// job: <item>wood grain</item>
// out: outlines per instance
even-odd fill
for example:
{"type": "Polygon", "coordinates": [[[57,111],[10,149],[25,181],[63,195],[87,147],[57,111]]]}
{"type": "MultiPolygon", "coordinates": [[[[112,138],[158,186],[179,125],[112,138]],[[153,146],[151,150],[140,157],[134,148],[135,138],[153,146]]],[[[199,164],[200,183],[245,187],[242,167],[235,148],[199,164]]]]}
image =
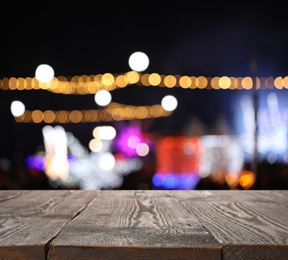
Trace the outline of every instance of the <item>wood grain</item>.
{"type": "Polygon", "coordinates": [[[15,198],[16,197],[17,197],[29,192],[28,190],[4,190],[0,192],[0,202],[3,201],[15,198]]]}
{"type": "Polygon", "coordinates": [[[0,191],[0,259],[132,259],[262,259],[288,259],[288,191],[0,191]]]}
{"type": "Polygon", "coordinates": [[[250,193],[237,192],[233,194],[226,192],[226,197],[217,192],[210,192],[216,196],[206,201],[197,201],[193,198],[189,199],[187,195],[181,202],[186,208],[192,212],[211,233],[219,243],[223,244],[223,259],[274,259],[274,257],[281,259],[287,258],[288,254],[288,216],[287,199],[285,200],[282,194],[287,192],[272,193],[272,199],[268,195],[266,191],[267,200],[264,200],[263,194],[257,192],[250,193]],[[264,258],[264,251],[266,256],[264,258]]]}
{"type": "Polygon", "coordinates": [[[69,257],[73,258],[81,251],[81,256],[85,259],[119,259],[120,254],[122,259],[132,259],[146,257],[150,259],[154,257],[162,259],[173,258],[192,259],[220,259],[221,255],[219,244],[195,217],[193,213],[189,213],[179,202],[177,199],[163,196],[153,197],[145,192],[138,193],[132,192],[122,192],[118,195],[115,191],[108,196],[106,191],[92,201],[87,208],[65,227],[52,242],[48,257],[50,259],[61,259],[65,252],[71,248],[69,257]],[[88,246],[90,250],[85,250],[88,246]]]}
{"type": "Polygon", "coordinates": [[[47,246],[49,245],[50,240],[54,238],[68,222],[84,208],[91,201],[95,194],[91,193],[80,192],[76,193],[71,191],[31,191],[13,199],[2,201],[0,205],[0,259],[45,259],[47,246]]]}

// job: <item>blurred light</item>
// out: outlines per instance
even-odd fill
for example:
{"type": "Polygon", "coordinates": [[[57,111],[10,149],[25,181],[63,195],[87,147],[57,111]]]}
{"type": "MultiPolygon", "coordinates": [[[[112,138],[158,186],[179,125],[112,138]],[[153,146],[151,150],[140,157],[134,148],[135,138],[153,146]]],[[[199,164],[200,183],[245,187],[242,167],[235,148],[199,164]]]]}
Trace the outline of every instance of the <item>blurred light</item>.
{"type": "Polygon", "coordinates": [[[148,80],[150,84],[150,85],[155,86],[159,85],[161,81],[161,79],[160,75],[156,73],[152,73],[149,77],[148,80]]]}
{"type": "Polygon", "coordinates": [[[53,79],[54,75],[54,71],[52,67],[46,64],[41,64],[36,68],[35,75],[36,78],[39,82],[46,83],[50,82],[53,79]]]}
{"type": "Polygon", "coordinates": [[[163,177],[165,176],[161,175],[163,174],[157,173],[152,177],[152,183],[156,186],[162,186],[163,180],[164,178],[163,177]]]}
{"type": "Polygon", "coordinates": [[[126,75],[127,80],[129,84],[134,84],[138,82],[140,78],[138,73],[135,71],[129,71],[131,72],[127,72],[126,75]]]}
{"type": "Polygon", "coordinates": [[[38,123],[42,122],[42,121],[44,117],[43,112],[39,110],[34,110],[31,115],[32,117],[32,119],[34,123],[38,123]]]}
{"type": "Polygon", "coordinates": [[[12,102],[10,108],[11,112],[14,117],[19,117],[23,115],[25,111],[25,106],[21,101],[17,101],[17,100],[12,102]]]}
{"type": "Polygon", "coordinates": [[[130,148],[135,149],[136,149],[137,145],[141,142],[140,141],[139,137],[138,137],[134,135],[130,136],[127,140],[127,144],[130,148]]]}
{"type": "Polygon", "coordinates": [[[94,152],[98,152],[102,150],[103,146],[103,144],[101,140],[94,138],[96,139],[92,139],[89,143],[89,149],[94,152]]]}
{"type": "Polygon", "coordinates": [[[66,153],[58,152],[53,156],[51,164],[51,166],[55,175],[60,178],[63,179],[65,179],[69,173],[69,166],[66,153]]]}
{"type": "Polygon", "coordinates": [[[175,86],[177,81],[176,82],[176,78],[172,75],[169,75],[165,77],[164,80],[164,85],[169,88],[171,88],[175,86]]]}
{"type": "Polygon", "coordinates": [[[190,77],[186,76],[182,76],[179,81],[180,86],[183,88],[185,88],[185,89],[190,87],[192,83],[192,81],[190,77]]]}
{"type": "Polygon", "coordinates": [[[189,173],[169,173],[165,174],[158,172],[152,177],[152,184],[158,188],[169,189],[191,190],[195,189],[196,186],[200,179],[199,175],[195,172],[189,173]]]}
{"type": "Polygon", "coordinates": [[[175,188],[178,184],[178,180],[176,176],[176,174],[172,173],[168,173],[170,174],[165,175],[165,177],[162,184],[165,189],[171,189],[175,188]]]}
{"type": "Polygon", "coordinates": [[[232,188],[237,186],[238,184],[239,174],[237,173],[228,173],[225,178],[226,183],[232,188]]]}
{"type": "Polygon", "coordinates": [[[116,162],[113,154],[109,152],[105,152],[107,153],[103,153],[100,158],[99,166],[102,170],[106,170],[107,171],[112,170],[115,166],[116,162]]]}
{"type": "Polygon", "coordinates": [[[31,169],[38,169],[40,171],[44,170],[46,165],[46,163],[45,159],[41,156],[28,156],[25,160],[26,165],[31,169]]]}
{"type": "Polygon", "coordinates": [[[200,88],[198,89],[203,89],[207,86],[208,82],[208,81],[205,77],[201,76],[200,75],[197,79],[196,77],[195,83],[196,87],[200,88]]]}
{"type": "Polygon", "coordinates": [[[102,140],[112,140],[114,139],[116,135],[116,131],[114,127],[110,126],[99,126],[101,127],[96,127],[93,131],[93,136],[102,140]]]}
{"type": "Polygon", "coordinates": [[[95,99],[96,104],[100,106],[105,106],[109,105],[112,99],[111,93],[106,90],[99,90],[95,95],[94,99],[95,99]]]}
{"type": "Polygon", "coordinates": [[[177,108],[178,104],[178,103],[177,99],[173,96],[172,95],[168,95],[166,96],[162,99],[161,104],[164,110],[169,111],[173,111],[177,108]]]}
{"type": "Polygon", "coordinates": [[[240,185],[245,189],[250,189],[253,185],[255,181],[256,177],[255,179],[255,174],[253,172],[249,171],[244,171],[241,176],[239,180],[240,185]]]}
{"type": "Polygon", "coordinates": [[[138,144],[136,148],[136,152],[139,156],[143,157],[147,155],[149,152],[149,146],[145,143],[142,143],[138,144]]]}
{"type": "Polygon", "coordinates": [[[125,75],[119,75],[116,79],[116,85],[121,88],[122,88],[126,87],[129,82],[128,81],[125,75]]]}
{"type": "Polygon", "coordinates": [[[129,57],[128,63],[130,68],[135,71],[140,72],[141,72],[147,69],[149,65],[149,59],[147,55],[144,53],[139,51],[134,53],[129,57]]]}
{"type": "Polygon", "coordinates": [[[112,85],[114,82],[114,76],[110,73],[105,73],[102,77],[102,83],[107,86],[112,85]]]}
{"type": "Polygon", "coordinates": [[[242,79],[242,87],[245,89],[251,89],[253,85],[253,82],[251,77],[246,77],[242,79]]]}
{"type": "Polygon", "coordinates": [[[225,76],[224,76],[220,78],[218,83],[220,87],[220,88],[224,89],[228,89],[231,85],[231,81],[229,77],[225,76]]]}

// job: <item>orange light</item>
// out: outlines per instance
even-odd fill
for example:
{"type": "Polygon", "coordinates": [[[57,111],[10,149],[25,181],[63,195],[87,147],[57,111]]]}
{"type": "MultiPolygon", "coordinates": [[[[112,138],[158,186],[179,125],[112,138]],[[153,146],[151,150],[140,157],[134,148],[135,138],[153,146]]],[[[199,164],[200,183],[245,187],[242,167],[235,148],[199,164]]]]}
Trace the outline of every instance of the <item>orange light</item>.
{"type": "Polygon", "coordinates": [[[102,83],[106,86],[112,85],[114,81],[114,76],[110,73],[105,73],[102,77],[102,83]]]}
{"type": "Polygon", "coordinates": [[[139,78],[139,73],[138,73],[135,71],[129,71],[131,72],[127,72],[126,75],[127,80],[129,84],[134,84],[138,82],[140,77],[139,78]]]}
{"type": "Polygon", "coordinates": [[[174,76],[170,75],[169,75],[165,77],[164,81],[164,85],[169,88],[173,88],[176,84],[176,78],[174,76]]]}
{"type": "Polygon", "coordinates": [[[246,77],[242,79],[242,87],[245,89],[252,89],[253,85],[253,82],[251,77],[246,77]]]}
{"type": "Polygon", "coordinates": [[[240,185],[245,189],[250,189],[253,185],[256,179],[255,174],[253,172],[249,171],[244,171],[241,176],[239,180],[240,185]]]}
{"type": "Polygon", "coordinates": [[[179,81],[179,85],[183,88],[185,89],[190,87],[192,83],[192,81],[190,77],[186,76],[182,76],[179,81]]]}
{"type": "Polygon", "coordinates": [[[159,85],[161,81],[161,79],[160,75],[156,73],[152,73],[149,77],[148,80],[150,84],[150,85],[155,86],[159,85]]]}

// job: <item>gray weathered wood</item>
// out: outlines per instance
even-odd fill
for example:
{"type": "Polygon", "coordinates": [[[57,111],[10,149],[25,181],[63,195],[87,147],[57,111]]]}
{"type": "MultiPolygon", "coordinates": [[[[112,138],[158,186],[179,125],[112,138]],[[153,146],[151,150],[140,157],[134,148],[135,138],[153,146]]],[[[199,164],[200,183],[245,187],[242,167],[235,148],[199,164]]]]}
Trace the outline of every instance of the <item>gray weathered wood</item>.
{"type": "Polygon", "coordinates": [[[288,259],[288,191],[0,191],[0,259],[124,259],[222,259],[288,259]]]}
{"type": "Polygon", "coordinates": [[[221,255],[219,244],[195,217],[193,213],[189,212],[180,204],[178,200],[172,197],[161,196],[161,193],[133,192],[126,191],[116,192],[106,191],[99,194],[80,215],[67,225],[52,242],[48,257],[50,259],[62,259],[63,255],[68,257],[63,259],[72,259],[80,255],[85,259],[130,259],[146,257],[148,259],[180,259],[220,259],[221,255]]]}
{"type": "Polygon", "coordinates": [[[20,196],[31,191],[26,190],[4,190],[0,192],[0,202],[6,200],[12,199],[16,197],[20,196]]]}
{"type": "Polygon", "coordinates": [[[288,192],[261,192],[255,191],[243,192],[226,192],[226,196],[221,192],[213,191],[210,195],[210,199],[204,200],[196,200],[192,197],[182,195],[181,203],[196,216],[215,238],[223,247],[223,259],[285,259],[288,255],[288,218],[287,197],[281,195],[288,194],[288,192]]]}
{"type": "Polygon", "coordinates": [[[46,255],[46,251],[50,241],[60,232],[63,227],[91,201],[95,194],[92,193],[67,191],[32,191],[11,199],[0,202],[0,259],[45,259],[46,255]]]}

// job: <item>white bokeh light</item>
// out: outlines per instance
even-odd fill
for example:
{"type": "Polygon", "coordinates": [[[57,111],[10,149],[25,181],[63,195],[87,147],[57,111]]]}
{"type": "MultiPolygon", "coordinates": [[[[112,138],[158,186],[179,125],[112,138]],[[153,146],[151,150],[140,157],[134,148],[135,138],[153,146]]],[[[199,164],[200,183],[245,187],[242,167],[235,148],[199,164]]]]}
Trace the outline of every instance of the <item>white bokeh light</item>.
{"type": "Polygon", "coordinates": [[[164,110],[169,111],[173,111],[177,108],[178,104],[178,103],[177,99],[173,96],[172,95],[168,95],[164,97],[161,102],[161,106],[162,106],[164,110]]]}
{"type": "Polygon", "coordinates": [[[10,108],[11,112],[14,117],[19,117],[23,115],[25,111],[25,106],[21,101],[17,101],[17,100],[12,102],[10,108]]]}
{"type": "Polygon", "coordinates": [[[109,105],[112,99],[111,93],[106,90],[99,90],[95,95],[94,99],[95,99],[96,104],[100,106],[105,106],[109,105]]]}
{"type": "Polygon", "coordinates": [[[50,82],[53,78],[54,76],[54,71],[52,67],[50,65],[46,64],[41,64],[36,68],[35,75],[36,78],[39,82],[46,83],[50,82]]]}
{"type": "Polygon", "coordinates": [[[102,170],[106,170],[107,171],[112,170],[115,166],[116,163],[115,158],[113,154],[109,152],[105,152],[107,153],[103,153],[100,158],[99,166],[102,170]]]}
{"type": "Polygon", "coordinates": [[[135,71],[140,72],[141,72],[147,69],[149,65],[149,59],[147,55],[145,53],[138,51],[139,52],[134,52],[129,58],[128,63],[130,68],[135,71]]]}
{"type": "Polygon", "coordinates": [[[149,146],[145,143],[142,143],[138,144],[136,148],[136,152],[139,156],[143,157],[147,155],[149,152],[149,146]]]}

